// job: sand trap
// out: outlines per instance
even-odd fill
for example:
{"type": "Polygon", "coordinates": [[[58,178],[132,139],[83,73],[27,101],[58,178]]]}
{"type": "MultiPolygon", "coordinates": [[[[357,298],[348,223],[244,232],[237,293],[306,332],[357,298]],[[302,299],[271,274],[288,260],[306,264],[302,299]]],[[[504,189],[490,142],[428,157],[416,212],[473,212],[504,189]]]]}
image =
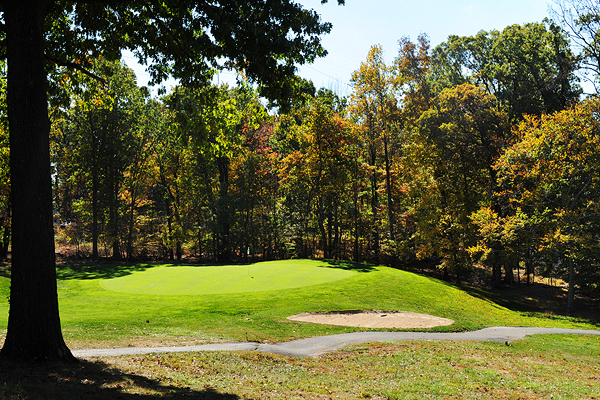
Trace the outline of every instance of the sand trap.
{"type": "Polygon", "coordinates": [[[437,317],[425,314],[401,311],[386,312],[380,311],[347,311],[343,312],[315,313],[305,313],[287,317],[291,320],[323,324],[370,328],[395,328],[400,329],[427,328],[451,325],[454,321],[450,319],[437,317]]]}

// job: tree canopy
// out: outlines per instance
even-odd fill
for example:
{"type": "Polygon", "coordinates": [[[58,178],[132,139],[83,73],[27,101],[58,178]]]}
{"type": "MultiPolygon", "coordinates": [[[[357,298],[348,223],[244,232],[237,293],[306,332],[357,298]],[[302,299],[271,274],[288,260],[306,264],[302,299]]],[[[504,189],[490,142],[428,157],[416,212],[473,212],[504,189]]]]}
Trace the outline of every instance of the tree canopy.
{"type": "Polygon", "coordinates": [[[432,56],[432,71],[437,85],[442,87],[451,86],[467,82],[477,85],[482,85],[506,107],[512,122],[522,118],[523,114],[536,114],[549,113],[563,109],[578,98],[581,92],[574,73],[577,68],[576,59],[571,50],[566,33],[554,23],[548,22],[547,24],[535,23],[508,26],[501,31],[481,31],[477,35],[469,37],[449,36],[448,40],[434,48],[432,56]]]}

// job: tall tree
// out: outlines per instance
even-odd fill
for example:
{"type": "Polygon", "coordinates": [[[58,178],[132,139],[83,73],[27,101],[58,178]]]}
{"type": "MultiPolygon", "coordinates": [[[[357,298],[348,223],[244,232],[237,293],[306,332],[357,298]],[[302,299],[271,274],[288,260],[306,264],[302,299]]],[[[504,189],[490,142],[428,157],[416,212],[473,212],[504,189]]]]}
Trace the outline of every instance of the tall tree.
{"type": "Polygon", "coordinates": [[[391,154],[394,135],[397,131],[397,103],[394,91],[394,81],[391,69],[385,64],[382,46],[373,46],[370,50],[366,61],[362,63],[359,69],[353,73],[352,78],[354,89],[350,102],[350,109],[364,135],[364,142],[367,146],[367,159],[372,169],[371,180],[371,194],[373,225],[373,232],[372,247],[375,259],[379,259],[380,243],[380,237],[377,227],[379,222],[378,211],[379,206],[378,183],[378,160],[382,151],[387,204],[388,230],[389,240],[393,242],[395,238],[394,227],[394,210],[392,192],[391,154]]]}
{"type": "Polygon", "coordinates": [[[519,121],[525,113],[539,115],[561,110],[577,99],[580,93],[574,73],[577,68],[576,60],[572,53],[565,32],[554,24],[531,23],[522,25],[511,25],[501,31],[480,32],[474,36],[468,37],[450,36],[447,41],[439,45],[432,52],[432,76],[439,92],[443,88],[465,83],[483,86],[505,106],[512,121],[519,121]]]}
{"type": "Polygon", "coordinates": [[[59,2],[48,0],[6,0],[1,3],[2,39],[8,65],[8,114],[10,134],[13,219],[11,298],[7,336],[1,354],[6,358],[39,359],[72,359],[62,337],[58,308],[52,218],[52,207],[46,62],[82,69],[90,65],[88,59],[101,53],[117,58],[122,48],[132,49],[142,62],[151,64],[149,71],[154,81],[160,81],[170,74],[186,83],[206,80],[223,61],[233,68],[243,69],[250,80],[264,83],[262,93],[273,98],[285,98],[289,91],[288,78],[295,72],[295,63],[308,62],[324,54],[318,35],[328,32],[332,26],[320,22],[317,14],[287,0],[269,2],[223,1],[211,2],[150,1],[142,4],[129,0],[59,2]]]}
{"type": "MultiPolygon", "coordinates": [[[[473,226],[469,216],[476,210],[481,202],[490,201],[495,185],[495,174],[491,167],[493,163],[499,156],[509,130],[506,114],[498,110],[495,98],[485,92],[484,88],[467,84],[463,84],[443,91],[434,101],[434,106],[423,114],[419,121],[422,138],[432,154],[429,159],[433,162],[433,174],[437,195],[437,221],[428,221],[429,226],[435,229],[422,229],[419,234],[427,241],[438,245],[434,250],[442,258],[444,265],[456,271],[459,279],[469,260],[467,249],[475,240],[473,226]]],[[[432,214],[425,214],[425,223],[432,214]]]]}
{"type": "Polygon", "coordinates": [[[394,70],[395,84],[400,92],[402,121],[405,130],[409,130],[414,127],[421,114],[429,108],[434,95],[429,78],[431,67],[431,59],[429,38],[426,34],[422,34],[417,37],[417,42],[413,43],[408,37],[401,38],[398,43],[399,47],[398,54],[395,60],[394,70]]]}
{"type": "MultiPolygon", "coordinates": [[[[114,259],[119,259],[121,255],[121,227],[122,201],[120,197],[123,185],[129,182],[129,195],[135,182],[130,179],[124,181],[123,176],[126,171],[129,178],[135,169],[139,170],[140,158],[145,155],[143,142],[151,137],[142,133],[143,121],[145,121],[144,95],[137,85],[132,71],[120,62],[109,62],[103,58],[94,63],[94,73],[107,77],[102,83],[92,80],[73,97],[72,104],[61,127],[62,131],[62,146],[54,146],[56,151],[64,155],[56,161],[57,173],[55,181],[62,181],[62,186],[67,188],[63,197],[68,196],[68,188],[75,179],[84,193],[79,193],[77,200],[87,205],[92,215],[79,215],[78,223],[90,222],[91,226],[93,251],[92,258],[98,257],[99,220],[108,220],[104,234],[112,246],[114,259]],[[67,173],[59,173],[65,169],[67,173]]],[[[62,218],[73,219],[72,212],[68,212],[68,207],[60,207],[66,211],[62,218]]],[[[63,199],[62,204],[69,200],[63,199]]]]}
{"type": "MultiPolygon", "coordinates": [[[[565,277],[569,283],[567,312],[574,311],[575,285],[587,283],[578,276],[596,277],[588,285],[598,287],[598,243],[597,236],[599,227],[600,147],[598,112],[600,104],[596,99],[566,110],[538,118],[531,116],[518,126],[519,140],[506,150],[496,164],[502,190],[499,194],[511,208],[511,218],[517,216],[528,225],[537,229],[533,239],[534,249],[541,254],[551,254],[552,258],[549,267],[565,277]]],[[[518,241],[513,247],[519,246],[518,241]]]]}
{"type": "Polygon", "coordinates": [[[299,195],[302,191],[306,193],[305,198],[309,209],[315,216],[319,239],[320,248],[325,258],[335,257],[339,256],[340,230],[339,224],[341,211],[341,206],[349,181],[349,170],[352,158],[350,151],[351,147],[355,142],[345,120],[339,117],[322,98],[315,98],[308,106],[305,120],[301,127],[300,144],[300,150],[293,152],[284,159],[282,168],[286,183],[290,183],[295,187],[288,193],[300,201],[299,195]]]}
{"type": "Polygon", "coordinates": [[[183,231],[182,223],[186,218],[191,218],[197,227],[197,248],[202,249],[203,237],[211,223],[206,221],[212,219],[213,213],[205,212],[212,204],[216,190],[214,182],[217,168],[211,153],[211,137],[202,118],[205,113],[210,114],[214,110],[220,89],[216,85],[200,89],[179,87],[163,99],[174,119],[173,126],[158,144],[156,151],[155,166],[163,203],[159,208],[163,209],[166,220],[166,227],[163,233],[163,245],[167,247],[169,258],[173,260],[173,248],[180,259],[183,231]]]}

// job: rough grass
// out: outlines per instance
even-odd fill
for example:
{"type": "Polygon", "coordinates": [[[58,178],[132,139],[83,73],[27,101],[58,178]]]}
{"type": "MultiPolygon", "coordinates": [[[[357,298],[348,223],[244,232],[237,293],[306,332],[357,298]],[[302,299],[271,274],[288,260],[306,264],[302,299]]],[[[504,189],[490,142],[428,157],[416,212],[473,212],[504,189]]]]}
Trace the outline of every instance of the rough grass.
{"type": "Polygon", "coordinates": [[[75,365],[52,365],[33,369],[28,366],[0,363],[0,398],[59,399],[143,399],[160,398],[183,399],[372,399],[592,399],[600,397],[600,341],[599,337],[553,335],[529,337],[508,345],[492,343],[450,342],[413,342],[379,343],[352,347],[314,359],[294,358],[250,352],[194,353],[133,356],[88,360],[75,365]]]}

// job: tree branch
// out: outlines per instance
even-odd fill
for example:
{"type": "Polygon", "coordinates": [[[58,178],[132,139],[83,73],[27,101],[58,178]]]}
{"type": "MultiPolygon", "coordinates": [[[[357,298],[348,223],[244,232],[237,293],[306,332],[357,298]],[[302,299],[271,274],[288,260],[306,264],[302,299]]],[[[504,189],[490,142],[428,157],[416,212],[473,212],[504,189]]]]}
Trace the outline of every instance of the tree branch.
{"type": "Polygon", "coordinates": [[[75,3],[84,4],[97,4],[110,5],[114,5],[126,3],[135,3],[130,0],[76,0],[75,3]]]}
{"type": "Polygon", "coordinates": [[[83,73],[89,77],[98,81],[102,83],[106,83],[105,79],[97,75],[78,64],[70,62],[62,61],[46,55],[45,59],[59,66],[74,69],[83,73]]]}

